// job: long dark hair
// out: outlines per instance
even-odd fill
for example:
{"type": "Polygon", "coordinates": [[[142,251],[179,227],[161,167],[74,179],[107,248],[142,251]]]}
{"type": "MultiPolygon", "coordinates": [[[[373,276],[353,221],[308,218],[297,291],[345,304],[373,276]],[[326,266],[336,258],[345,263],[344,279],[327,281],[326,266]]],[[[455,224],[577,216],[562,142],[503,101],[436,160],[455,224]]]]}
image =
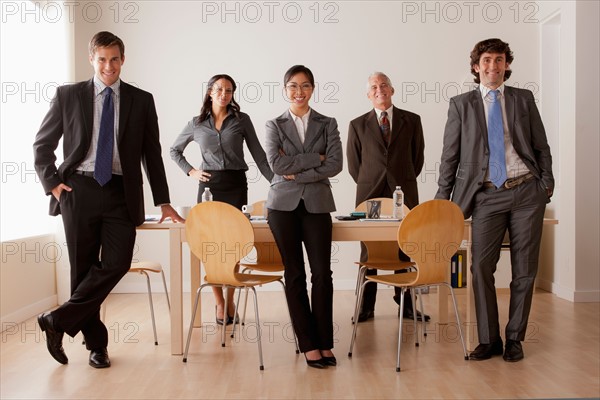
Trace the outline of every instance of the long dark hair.
{"type": "Polygon", "coordinates": [[[232,85],[233,90],[231,102],[227,105],[228,111],[232,109],[234,114],[237,118],[240,107],[233,96],[237,88],[237,86],[233,78],[226,74],[219,74],[210,78],[207,85],[207,89],[204,97],[202,106],[200,111],[200,115],[196,119],[196,123],[198,124],[206,120],[209,116],[212,110],[212,99],[210,95],[213,89],[214,84],[221,79],[225,79],[229,81],[232,85]]]}

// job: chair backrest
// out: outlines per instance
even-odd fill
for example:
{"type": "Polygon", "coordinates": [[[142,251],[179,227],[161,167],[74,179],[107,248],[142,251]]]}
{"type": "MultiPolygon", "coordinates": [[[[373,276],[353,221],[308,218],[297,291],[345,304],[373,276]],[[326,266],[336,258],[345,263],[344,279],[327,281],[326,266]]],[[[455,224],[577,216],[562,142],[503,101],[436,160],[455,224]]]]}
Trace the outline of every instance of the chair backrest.
{"type": "MultiPolygon", "coordinates": [[[[367,248],[368,254],[368,261],[372,263],[378,263],[394,261],[398,261],[398,246],[397,241],[363,241],[363,242],[367,248]]],[[[371,200],[381,200],[381,216],[386,215],[391,216],[393,213],[393,203],[391,198],[372,198],[371,200]]],[[[367,200],[361,203],[356,207],[355,211],[360,212],[366,212],[366,208],[367,200]]],[[[411,211],[404,203],[404,214],[405,216],[411,211]]]]}
{"type": "Polygon", "coordinates": [[[414,284],[427,284],[447,282],[448,278],[451,259],[461,245],[464,231],[464,217],[460,208],[449,200],[431,200],[414,207],[401,223],[398,232],[398,246],[416,263],[417,271],[417,276],[414,284]]]}
{"type": "Polygon", "coordinates": [[[186,237],[191,250],[200,260],[203,264],[206,272],[206,281],[210,283],[217,283],[233,285],[240,284],[235,275],[238,268],[238,262],[253,250],[254,234],[252,225],[246,216],[238,209],[228,204],[216,201],[200,203],[193,207],[186,221],[186,237]]]}
{"type": "Polygon", "coordinates": [[[252,216],[264,216],[264,212],[266,205],[266,200],[262,200],[256,202],[252,204],[253,209],[251,213],[252,216]]]}
{"type": "MultiPolygon", "coordinates": [[[[275,242],[255,242],[254,245],[256,252],[255,263],[268,264],[282,264],[282,259],[277,246],[275,242]]],[[[264,216],[264,213],[266,205],[266,200],[260,200],[252,204],[253,209],[251,213],[252,216],[264,216]]]]}

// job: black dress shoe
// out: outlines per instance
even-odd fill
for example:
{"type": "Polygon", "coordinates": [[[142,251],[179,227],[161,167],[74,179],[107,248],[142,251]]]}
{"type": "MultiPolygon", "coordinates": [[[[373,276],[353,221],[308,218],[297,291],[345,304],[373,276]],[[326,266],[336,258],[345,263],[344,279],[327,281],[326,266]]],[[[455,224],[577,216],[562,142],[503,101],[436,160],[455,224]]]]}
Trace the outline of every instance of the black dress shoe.
{"type": "Polygon", "coordinates": [[[495,342],[491,344],[486,344],[480,343],[473,352],[470,353],[469,358],[471,360],[475,360],[477,361],[490,359],[492,356],[501,355],[503,352],[503,347],[502,340],[500,339],[495,342]]]}
{"type": "Polygon", "coordinates": [[[62,364],[68,364],[68,359],[63,349],[62,342],[64,332],[57,330],[54,325],[54,320],[50,312],[44,313],[38,316],[37,320],[40,327],[43,332],[46,332],[47,347],[49,352],[55,360],[62,364]]]}
{"type": "Polygon", "coordinates": [[[337,366],[337,361],[335,356],[325,357],[327,356],[322,356],[322,363],[327,366],[337,366]]]}
{"type": "Polygon", "coordinates": [[[516,362],[522,360],[524,357],[521,341],[507,340],[505,350],[503,355],[503,359],[508,362],[516,362]]]}
{"type": "Polygon", "coordinates": [[[99,349],[91,350],[89,360],[89,365],[95,368],[106,368],[112,366],[109,358],[108,353],[106,348],[99,349]]]}
{"type": "MultiPolygon", "coordinates": [[[[364,322],[370,319],[374,318],[374,310],[363,310],[359,313],[358,318],[358,322],[364,322]]],[[[354,324],[353,318],[355,317],[352,317],[352,321],[354,324]]]]}
{"type": "Polygon", "coordinates": [[[318,369],[322,369],[326,368],[326,365],[323,359],[324,358],[322,358],[315,360],[310,360],[306,358],[306,354],[305,357],[305,359],[308,366],[314,368],[318,369]]]}
{"type": "MultiPolygon", "coordinates": [[[[227,316],[226,325],[230,325],[233,324],[234,318],[233,316],[229,316],[229,315],[227,316]]],[[[239,324],[240,318],[238,314],[237,313],[235,318],[236,324],[239,324]]],[[[222,323],[221,324],[222,326],[222,323]]]]}
{"type": "MultiPolygon", "coordinates": [[[[410,309],[405,309],[403,314],[403,318],[406,319],[410,319],[414,320],[414,316],[412,308],[410,309]]],[[[419,311],[417,309],[417,321],[422,321],[423,319],[423,314],[419,311]]],[[[424,314],[425,318],[425,322],[429,322],[430,320],[430,316],[426,314],[424,314]]]]}

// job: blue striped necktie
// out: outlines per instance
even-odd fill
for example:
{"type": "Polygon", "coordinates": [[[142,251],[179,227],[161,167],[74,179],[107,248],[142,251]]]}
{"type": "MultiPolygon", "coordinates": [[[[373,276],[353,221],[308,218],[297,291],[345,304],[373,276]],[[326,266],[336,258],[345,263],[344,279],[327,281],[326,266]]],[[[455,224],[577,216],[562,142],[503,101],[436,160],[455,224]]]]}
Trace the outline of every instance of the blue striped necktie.
{"type": "Polygon", "coordinates": [[[488,141],[490,153],[488,174],[489,172],[489,178],[494,185],[498,188],[503,185],[507,178],[505,155],[504,132],[502,113],[498,90],[493,90],[489,92],[491,99],[491,103],[488,110],[488,141]]]}
{"type": "Polygon", "coordinates": [[[104,91],[104,100],[101,118],[96,154],[94,177],[98,183],[103,187],[112,177],[113,145],[114,147],[114,105],[112,97],[112,88],[106,87],[104,91]]]}

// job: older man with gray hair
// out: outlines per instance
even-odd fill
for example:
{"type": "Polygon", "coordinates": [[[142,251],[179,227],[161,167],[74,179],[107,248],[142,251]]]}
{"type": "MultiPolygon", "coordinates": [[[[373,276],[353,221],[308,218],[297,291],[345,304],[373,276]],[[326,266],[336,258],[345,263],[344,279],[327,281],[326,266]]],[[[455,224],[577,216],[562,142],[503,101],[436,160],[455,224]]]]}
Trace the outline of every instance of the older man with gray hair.
{"type": "MultiPolygon", "coordinates": [[[[375,72],[369,76],[367,86],[367,97],[372,101],[373,109],[350,122],[348,135],[347,154],[349,173],[357,184],[356,205],[370,198],[383,197],[392,198],[395,186],[402,186],[405,203],[410,209],[419,204],[417,178],[424,164],[424,140],[420,116],[411,112],[397,108],[392,103],[394,89],[388,76],[381,72],[375,72]]],[[[376,298],[376,284],[370,284],[365,287],[363,302],[357,322],[362,322],[374,317],[374,309],[376,298]]],[[[409,294],[405,299],[404,317],[413,319],[411,298],[409,294]]],[[[366,261],[367,257],[366,249],[361,242],[361,261],[366,261]]],[[[399,304],[401,290],[397,289],[393,299],[399,304]]],[[[404,261],[409,259],[400,251],[399,258],[404,261]]],[[[375,275],[377,271],[369,268],[367,275],[375,275]]],[[[418,320],[424,317],[418,311],[418,320]]],[[[425,316],[426,321],[430,318],[425,316]]]]}

